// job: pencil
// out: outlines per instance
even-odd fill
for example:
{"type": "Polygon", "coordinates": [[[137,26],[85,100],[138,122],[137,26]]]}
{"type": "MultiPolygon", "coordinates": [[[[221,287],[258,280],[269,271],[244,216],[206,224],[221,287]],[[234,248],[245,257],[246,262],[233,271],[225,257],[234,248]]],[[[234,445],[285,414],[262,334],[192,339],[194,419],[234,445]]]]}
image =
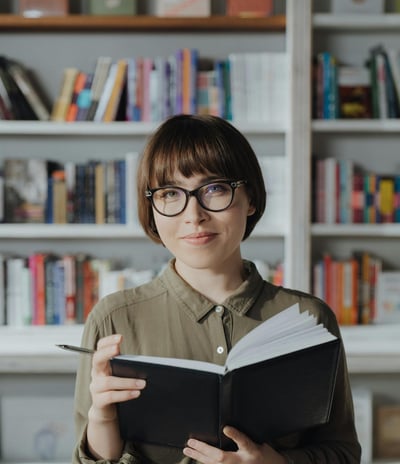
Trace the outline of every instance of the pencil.
{"type": "Polygon", "coordinates": [[[89,354],[93,354],[95,351],[95,350],[87,348],[72,345],[64,344],[57,344],[56,346],[60,348],[65,350],[83,353],[89,354]]]}

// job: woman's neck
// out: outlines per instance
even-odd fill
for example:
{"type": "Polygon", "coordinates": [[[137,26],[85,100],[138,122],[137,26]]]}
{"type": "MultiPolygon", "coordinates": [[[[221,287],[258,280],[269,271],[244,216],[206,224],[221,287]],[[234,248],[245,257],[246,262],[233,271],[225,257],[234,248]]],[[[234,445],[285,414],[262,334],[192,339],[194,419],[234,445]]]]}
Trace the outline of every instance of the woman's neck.
{"type": "Polygon", "coordinates": [[[247,277],[243,261],[240,258],[240,263],[234,266],[224,266],[223,269],[207,269],[188,267],[181,261],[175,261],[175,270],[190,286],[210,300],[217,304],[221,303],[237,290],[247,277]]]}

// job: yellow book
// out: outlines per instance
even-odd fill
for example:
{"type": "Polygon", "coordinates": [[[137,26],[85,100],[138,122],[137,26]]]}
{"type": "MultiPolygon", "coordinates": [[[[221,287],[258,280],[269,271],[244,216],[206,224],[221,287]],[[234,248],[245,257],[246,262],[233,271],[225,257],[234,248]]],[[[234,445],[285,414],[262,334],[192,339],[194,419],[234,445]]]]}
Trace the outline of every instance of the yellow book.
{"type": "Polygon", "coordinates": [[[379,206],[381,218],[381,222],[385,223],[388,222],[393,222],[394,214],[394,179],[391,177],[381,177],[379,184],[379,206]]]}
{"type": "Polygon", "coordinates": [[[58,122],[66,120],[67,114],[72,98],[74,89],[75,81],[79,73],[78,69],[73,67],[69,67],[64,69],[62,81],[58,98],[57,98],[53,107],[50,119],[53,121],[58,121],[58,122]]]}

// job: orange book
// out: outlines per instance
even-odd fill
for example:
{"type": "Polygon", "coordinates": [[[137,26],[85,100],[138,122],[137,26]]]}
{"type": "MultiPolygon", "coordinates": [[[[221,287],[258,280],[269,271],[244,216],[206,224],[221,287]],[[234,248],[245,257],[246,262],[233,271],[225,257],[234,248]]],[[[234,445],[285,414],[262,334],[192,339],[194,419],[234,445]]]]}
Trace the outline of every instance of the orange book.
{"type": "Polygon", "coordinates": [[[273,0],[227,0],[226,5],[226,14],[229,16],[236,16],[257,17],[268,16],[272,15],[273,11],[273,0]]]}
{"type": "Polygon", "coordinates": [[[355,259],[351,259],[344,262],[343,269],[343,304],[339,323],[343,325],[353,325],[357,323],[358,315],[357,300],[358,302],[358,264],[355,259]]]}
{"type": "Polygon", "coordinates": [[[33,306],[32,325],[46,325],[45,302],[45,276],[44,259],[45,255],[41,253],[37,253],[29,256],[29,266],[32,276],[32,296],[33,306]]]}
{"type": "Polygon", "coordinates": [[[64,318],[65,324],[72,324],[76,323],[76,282],[75,261],[75,257],[71,255],[63,255],[64,271],[65,275],[64,279],[65,297],[65,313],[64,318]]]}
{"type": "Polygon", "coordinates": [[[75,121],[78,111],[78,107],[77,102],[79,94],[84,88],[86,80],[87,75],[83,72],[79,72],[75,80],[71,101],[67,111],[66,118],[65,120],[69,122],[75,121]]]}

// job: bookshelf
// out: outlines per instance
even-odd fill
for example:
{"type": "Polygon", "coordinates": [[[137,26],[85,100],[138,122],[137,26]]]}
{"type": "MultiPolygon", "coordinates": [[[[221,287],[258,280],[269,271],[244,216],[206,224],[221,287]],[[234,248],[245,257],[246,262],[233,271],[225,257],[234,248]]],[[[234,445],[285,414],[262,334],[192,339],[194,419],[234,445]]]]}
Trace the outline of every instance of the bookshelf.
{"type": "MultiPolygon", "coordinates": [[[[143,54],[154,57],[160,55],[167,56],[182,46],[197,48],[202,56],[212,58],[225,58],[231,52],[264,51],[288,52],[291,67],[295,65],[301,72],[301,79],[290,82],[289,93],[306,88],[309,79],[307,63],[302,59],[305,50],[303,40],[295,40],[309,29],[309,11],[296,1],[288,0],[285,13],[268,18],[228,18],[221,16],[206,18],[157,18],[145,16],[125,17],[99,17],[80,15],[72,15],[62,18],[23,18],[13,14],[0,14],[0,31],[3,53],[20,61],[36,72],[51,101],[57,96],[63,70],[67,65],[90,71],[99,55],[109,55],[115,60],[122,57],[143,54]],[[46,50],[45,60],[41,50],[46,50]]],[[[0,121],[1,159],[15,155],[75,161],[95,156],[102,160],[119,158],[128,152],[140,152],[147,138],[159,123],[63,123],[16,121],[0,121]]],[[[0,328],[0,399],[12,395],[41,396],[62,394],[73,395],[77,356],[54,347],[56,343],[80,344],[82,325],[10,328],[6,326],[0,328]]],[[[44,249],[60,252],[87,252],[99,257],[114,257],[127,260],[135,268],[158,268],[169,256],[163,248],[149,242],[138,227],[121,225],[48,225],[0,224],[0,254],[17,253],[24,255],[44,249]]],[[[297,172],[307,172],[308,140],[304,135],[304,121],[309,121],[308,106],[294,106],[289,120],[281,124],[239,123],[235,124],[249,139],[259,156],[284,156],[289,160],[290,181],[297,172]],[[299,134],[303,141],[299,146],[299,134]]],[[[260,257],[272,263],[284,259],[288,284],[305,289],[307,277],[295,270],[306,258],[296,249],[294,231],[304,238],[304,234],[289,216],[283,225],[256,230],[254,236],[244,247],[244,256],[251,258],[260,257]]],[[[291,205],[298,209],[298,192],[290,190],[289,197],[291,205]]],[[[302,98],[307,102],[307,92],[303,92],[302,98]]],[[[299,188],[304,193],[306,183],[299,188]]]]}
{"type": "MultiPolygon", "coordinates": [[[[400,172],[400,166],[396,160],[396,148],[400,126],[400,119],[364,119],[338,120],[312,120],[311,131],[313,153],[320,157],[334,157],[340,159],[352,159],[361,166],[374,172],[400,172]]],[[[346,348],[352,388],[367,388],[372,392],[374,408],[386,402],[400,404],[398,388],[400,380],[399,345],[400,324],[388,324],[386,325],[354,326],[342,327],[342,334],[346,348]]],[[[338,15],[329,13],[329,6],[327,1],[315,5],[311,21],[313,54],[322,51],[329,51],[344,64],[363,65],[368,55],[369,48],[381,43],[387,47],[398,48],[400,15],[389,11],[382,15],[359,14],[338,15]]],[[[400,224],[390,223],[388,224],[311,224],[310,231],[311,264],[326,250],[339,259],[344,259],[355,250],[366,250],[383,258],[385,265],[395,269],[400,269],[400,255],[397,245],[400,235],[400,224]]],[[[398,458],[391,462],[399,462],[398,458]]],[[[388,1],[387,8],[391,8],[388,1]]]]}
{"type": "MultiPolygon", "coordinates": [[[[400,267],[400,250],[395,246],[400,236],[400,226],[396,224],[374,225],[327,225],[310,223],[310,154],[315,146],[326,156],[344,147],[373,166],[375,162],[371,151],[386,155],[389,169],[395,162],[389,153],[395,153],[400,125],[399,120],[312,121],[310,115],[310,73],[309,64],[314,46],[344,50],[344,44],[351,42],[344,58],[356,63],[368,44],[382,36],[394,43],[398,37],[399,15],[342,17],[320,12],[312,13],[311,0],[286,0],[286,14],[267,18],[228,18],[216,16],[209,18],[92,17],[83,15],[71,15],[65,18],[44,18],[30,19],[8,14],[0,15],[0,34],[4,53],[20,60],[36,70],[53,100],[58,93],[62,68],[71,64],[83,69],[89,69],[95,58],[102,53],[118,58],[146,51],[149,55],[168,54],[182,43],[199,49],[205,56],[219,57],[235,51],[287,51],[290,62],[290,117],[286,124],[271,125],[238,123],[237,127],[246,134],[259,155],[285,155],[289,161],[288,182],[290,216],[283,227],[258,230],[244,247],[244,256],[261,257],[271,261],[285,259],[286,285],[306,291],[310,290],[312,258],[325,249],[345,254],[362,244],[368,249],[381,251],[400,267]],[[43,60],[42,49],[48,49],[51,59],[43,60]]],[[[17,121],[0,121],[0,159],[17,152],[23,154],[32,153],[43,158],[78,159],[83,156],[88,158],[95,153],[103,159],[121,156],[129,151],[140,151],[149,135],[157,125],[153,123],[52,123],[17,121]]],[[[165,251],[149,242],[138,228],[125,226],[57,225],[38,225],[32,226],[0,224],[0,253],[19,251],[25,254],[45,247],[61,251],[92,251],[101,257],[117,256],[126,258],[127,250],[133,264],[140,267],[157,266],[167,258],[165,251]]],[[[54,348],[55,343],[79,343],[82,325],[68,327],[33,327],[17,329],[0,326],[0,395],[9,394],[22,378],[33,381],[38,392],[49,378],[68,379],[68,393],[72,395],[77,356],[54,348]]],[[[352,380],[357,385],[372,385],[375,392],[384,391],[395,397],[400,374],[398,334],[400,330],[397,326],[343,327],[343,334],[352,380]]],[[[43,394],[55,394],[46,387],[43,394]]]]}

